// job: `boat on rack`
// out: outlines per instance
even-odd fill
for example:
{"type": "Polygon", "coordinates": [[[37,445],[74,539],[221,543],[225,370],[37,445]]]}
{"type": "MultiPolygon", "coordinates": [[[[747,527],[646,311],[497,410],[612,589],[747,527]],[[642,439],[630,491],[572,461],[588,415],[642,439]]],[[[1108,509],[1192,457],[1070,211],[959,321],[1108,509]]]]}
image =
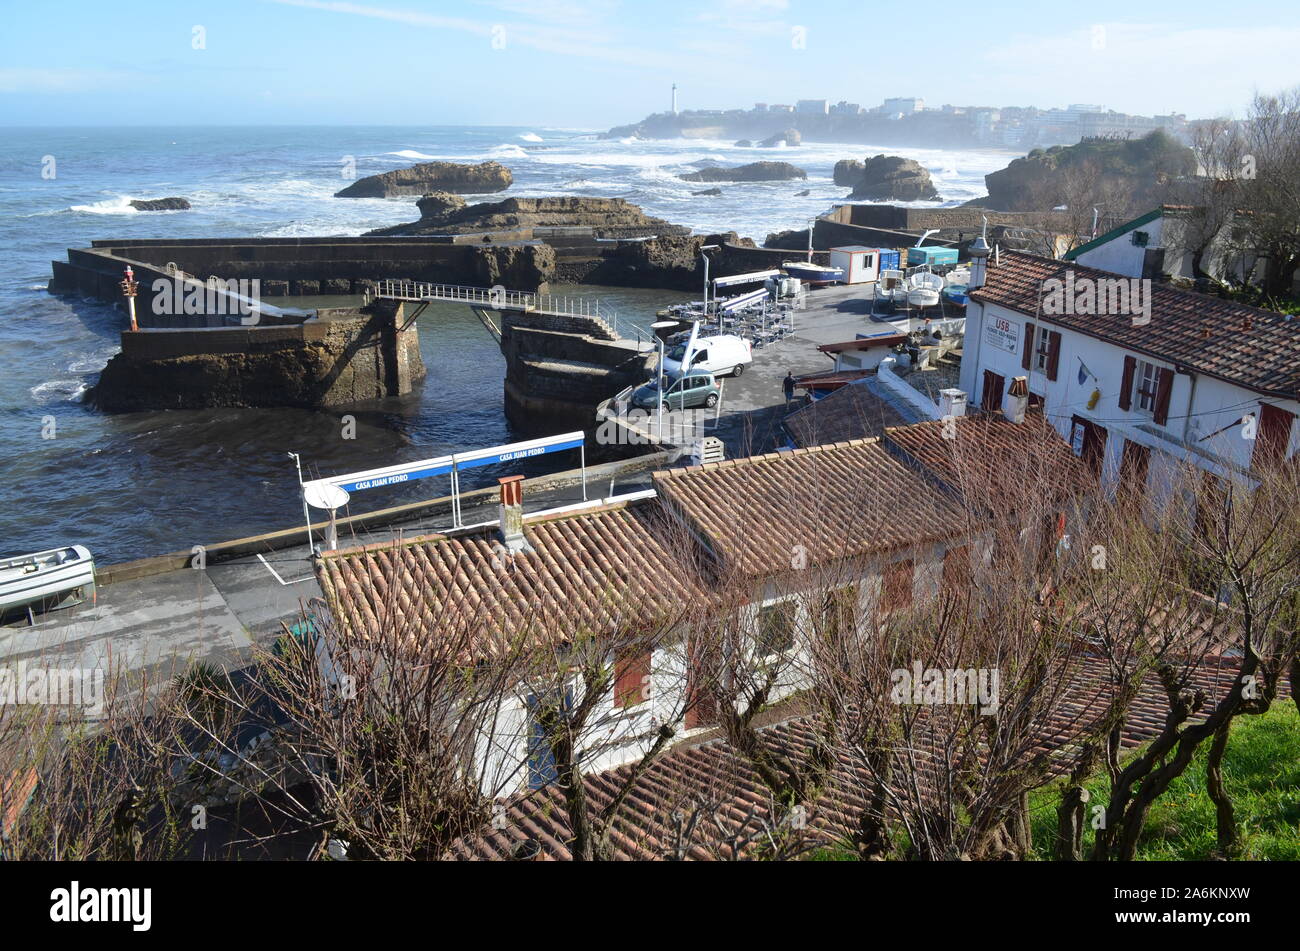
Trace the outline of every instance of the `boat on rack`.
{"type": "Polygon", "coordinates": [[[95,580],[93,559],[89,550],[79,544],[35,553],[0,559],[0,613],[17,608],[30,608],[37,605],[66,606],[80,602],[93,593],[95,580]]]}
{"type": "Polygon", "coordinates": [[[907,302],[911,307],[924,308],[936,306],[940,303],[940,295],[945,283],[943,278],[927,271],[921,271],[908,276],[907,302]]]}
{"type": "Polygon", "coordinates": [[[844,269],[827,265],[821,265],[811,262],[786,262],[781,265],[781,270],[791,277],[795,278],[812,285],[823,285],[841,280],[844,275],[844,269]]]}

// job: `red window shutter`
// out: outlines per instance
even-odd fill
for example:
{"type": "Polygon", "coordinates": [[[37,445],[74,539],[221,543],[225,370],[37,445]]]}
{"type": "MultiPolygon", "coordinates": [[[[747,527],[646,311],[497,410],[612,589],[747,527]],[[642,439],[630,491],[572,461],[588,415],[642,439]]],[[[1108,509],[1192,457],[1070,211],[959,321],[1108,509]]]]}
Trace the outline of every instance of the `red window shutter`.
{"type": "Polygon", "coordinates": [[[1025,336],[1022,355],[1022,369],[1030,370],[1032,357],[1036,345],[1035,324],[1026,322],[1025,327],[1025,336]]]}
{"type": "Polygon", "coordinates": [[[943,565],[943,587],[951,594],[960,594],[970,585],[972,577],[970,546],[962,545],[948,549],[944,556],[943,565]]]}
{"type": "Polygon", "coordinates": [[[1163,425],[1167,422],[1174,374],[1171,369],[1161,368],[1158,372],[1156,403],[1154,411],[1154,422],[1159,425],[1163,425]]]}
{"type": "Polygon", "coordinates": [[[614,706],[621,708],[633,707],[648,699],[646,678],[651,674],[651,653],[647,652],[626,657],[617,657],[615,664],[615,687],[614,706]]]}
{"type": "Polygon", "coordinates": [[[1270,404],[1261,404],[1257,436],[1252,458],[1252,465],[1256,466],[1279,462],[1285,459],[1295,415],[1270,404]]]}
{"type": "Polygon", "coordinates": [[[1131,408],[1133,384],[1136,371],[1137,361],[1135,357],[1125,355],[1123,365],[1123,374],[1119,399],[1119,408],[1128,412],[1131,408]]]}
{"type": "Polygon", "coordinates": [[[1047,359],[1046,374],[1049,381],[1056,381],[1059,367],[1059,361],[1061,345],[1061,333],[1053,331],[1049,333],[1049,346],[1047,359]]]}
{"type": "Polygon", "coordinates": [[[888,565],[885,569],[882,586],[881,609],[886,612],[910,606],[912,602],[913,588],[913,563],[910,559],[888,565]]]}

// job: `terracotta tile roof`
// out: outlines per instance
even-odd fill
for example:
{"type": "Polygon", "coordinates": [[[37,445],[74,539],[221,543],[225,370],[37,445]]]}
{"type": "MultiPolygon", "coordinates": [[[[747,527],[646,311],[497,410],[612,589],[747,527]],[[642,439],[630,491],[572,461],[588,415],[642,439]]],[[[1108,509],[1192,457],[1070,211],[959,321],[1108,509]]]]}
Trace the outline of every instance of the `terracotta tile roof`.
{"type": "Polygon", "coordinates": [[[1164,283],[1152,283],[1151,323],[1134,327],[1129,315],[1041,315],[1042,282],[1053,278],[1063,280],[1067,271],[1073,271],[1075,278],[1114,279],[1119,275],[1067,261],[1059,261],[1019,252],[1006,252],[995,267],[990,259],[986,284],[970,294],[975,300],[1000,305],[1050,324],[1071,328],[1133,351],[1172,363],[1263,393],[1296,398],[1300,393],[1300,319],[1288,320],[1284,315],[1207,295],[1181,290],[1164,283]]]}
{"type": "Polygon", "coordinates": [[[856,383],[844,386],[822,399],[811,403],[785,417],[784,426],[799,447],[881,436],[887,427],[907,424],[908,420],[889,403],[879,397],[865,384],[856,383]]]}
{"type": "Polygon", "coordinates": [[[829,354],[834,354],[846,351],[856,351],[881,346],[893,346],[908,341],[910,336],[904,333],[892,334],[885,333],[872,337],[862,337],[849,341],[826,344],[818,346],[819,351],[829,354]]]}
{"type": "Polygon", "coordinates": [[[494,640],[532,630],[566,630],[613,631],[626,624],[652,620],[681,605],[707,601],[697,567],[686,563],[691,554],[671,538],[671,529],[654,501],[524,522],[531,550],[511,556],[502,554],[494,531],[454,537],[432,535],[398,543],[384,543],[325,554],[318,573],[336,622],[347,634],[363,637],[386,628],[423,635],[454,628],[458,622],[473,624],[483,632],[484,650],[491,651],[494,640]]]}
{"type": "Polygon", "coordinates": [[[1012,423],[998,412],[957,418],[947,430],[942,420],[887,429],[884,439],[888,445],[967,498],[976,492],[980,501],[991,502],[1016,500],[1026,489],[1050,485],[1060,487],[1062,498],[1096,488],[1097,480],[1050,423],[1038,414],[1028,414],[1022,424],[1012,423]]]}
{"type": "MultiPolygon", "coordinates": [[[[651,860],[673,857],[682,819],[693,810],[706,812],[712,821],[700,823],[686,842],[685,858],[704,860],[729,857],[733,841],[760,835],[771,804],[767,790],[743,759],[735,755],[722,739],[667,752],[636,782],[612,839],[616,859],[651,860]]],[[[560,794],[553,786],[510,799],[500,828],[461,840],[451,851],[452,859],[489,860],[510,858],[518,845],[530,839],[540,846],[542,859],[568,860],[571,835],[560,794]]],[[[1055,750],[1080,735],[1102,715],[1111,696],[1106,665],[1100,659],[1084,657],[1077,665],[1069,688],[1049,722],[1041,728],[1038,749],[1055,750]]],[[[859,768],[841,757],[822,796],[808,808],[808,845],[830,845],[847,839],[853,815],[861,805],[862,783],[854,777],[859,768]]],[[[1168,703],[1154,675],[1146,679],[1130,710],[1120,741],[1129,750],[1156,736],[1163,727],[1168,703]]],[[[802,763],[817,742],[816,719],[810,716],[793,719],[759,732],[763,742],[771,749],[802,763]]],[[[1211,698],[1207,708],[1228,691],[1235,677],[1238,662],[1208,660],[1194,671],[1191,681],[1211,698]]],[[[606,806],[634,768],[631,764],[585,778],[587,793],[594,812],[606,806]]]]}
{"type": "Polygon", "coordinates": [[[889,551],[950,537],[964,524],[963,514],[954,501],[934,491],[920,476],[887,452],[877,440],[862,440],[786,451],[654,473],[654,482],[666,506],[681,516],[725,568],[733,568],[752,578],[790,565],[796,546],[803,546],[808,564],[889,551]],[[925,496],[931,517],[916,519],[903,517],[904,500],[925,496]]]}

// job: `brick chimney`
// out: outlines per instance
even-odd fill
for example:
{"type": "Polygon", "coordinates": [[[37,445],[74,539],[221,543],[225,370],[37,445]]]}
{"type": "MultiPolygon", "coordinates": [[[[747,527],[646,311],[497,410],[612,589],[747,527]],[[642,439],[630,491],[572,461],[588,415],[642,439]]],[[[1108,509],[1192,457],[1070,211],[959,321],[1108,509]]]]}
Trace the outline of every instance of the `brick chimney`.
{"type": "Polygon", "coordinates": [[[525,536],[523,524],[522,491],[523,475],[516,475],[499,479],[500,491],[499,514],[499,529],[501,541],[508,553],[513,554],[528,550],[529,546],[525,536]]]}
{"type": "Polygon", "coordinates": [[[1004,397],[1002,407],[1003,415],[1008,421],[1019,424],[1024,422],[1028,406],[1029,390],[1026,376],[1018,376],[1013,378],[1004,397]]]}

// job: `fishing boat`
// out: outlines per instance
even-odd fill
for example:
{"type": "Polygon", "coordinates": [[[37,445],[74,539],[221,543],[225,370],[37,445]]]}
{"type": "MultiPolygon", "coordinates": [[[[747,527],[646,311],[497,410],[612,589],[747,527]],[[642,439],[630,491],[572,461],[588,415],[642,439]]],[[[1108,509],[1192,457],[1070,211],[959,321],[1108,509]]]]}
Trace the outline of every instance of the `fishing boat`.
{"type": "Polygon", "coordinates": [[[805,262],[786,262],[781,265],[781,270],[792,277],[814,286],[832,283],[842,280],[845,275],[844,268],[814,264],[813,259],[814,248],[813,241],[816,219],[809,220],[807,256],[805,262]]]}
{"type": "Polygon", "coordinates": [[[66,547],[13,557],[0,559],[0,612],[42,604],[69,606],[83,600],[93,592],[95,580],[93,559],[89,550],[79,544],[66,547]]]}
{"type": "Polygon", "coordinates": [[[844,275],[843,269],[826,265],[820,265],[810,262],[786,262],[781,265],[781,269],[788,275],[812,285],[823,285],[839,281],[844,275]]]}
{"type": "Polygon", "coordinates": [[[940,300],[940,293],[944,286],[943,278],[927,271],[911,274],[908,279],[907,301],[910,306],[924,308],[938,305],[940,300]]]}
{"type": "Polygon", "coordinates": [[[949,283],[943,288],[942,295],[945,300],[959,307],[965,307],[968,301],[969,288],[967,284],[953,283],[949,283]]]}

